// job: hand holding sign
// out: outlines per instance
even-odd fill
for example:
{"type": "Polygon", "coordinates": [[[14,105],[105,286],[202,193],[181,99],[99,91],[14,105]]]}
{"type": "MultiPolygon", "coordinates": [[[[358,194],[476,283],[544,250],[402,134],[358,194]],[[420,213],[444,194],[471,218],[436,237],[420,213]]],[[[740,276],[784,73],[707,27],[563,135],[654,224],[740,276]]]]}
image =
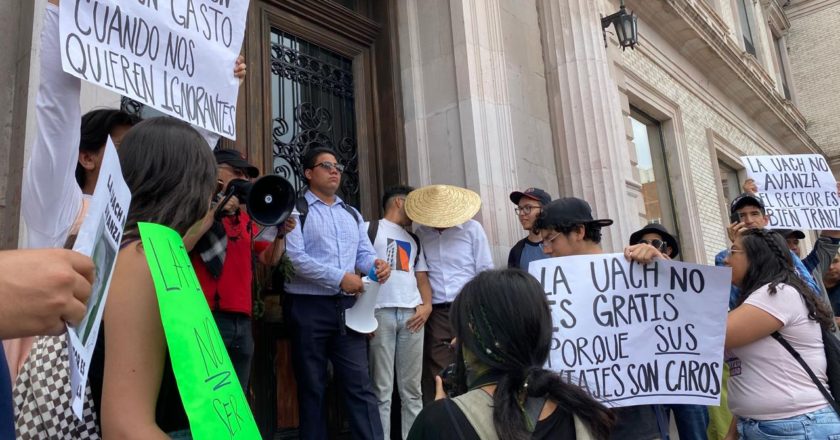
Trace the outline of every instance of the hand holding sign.
{"type": "Polygon", "coordinates": [[[152,107],[164,113],[232,139],[236,136],[236,103],[241,76],[245,73],[244,64],[237,65],[237,77],[231,77],[229,67],[235,64],[243,41],[247,11],[250,2],[224,0],[156,1],[136,1],[98,0],[85,2],[64,2],[61,6],[60,18],[62,65],[66,72],[152,107]]]}
{"type": "Polygon", "coordinates": [[[94,267],[90,258],[73,251],[61,249],[0,251],[0,305],[0,338],[4,339],[40,335],[58,335],[65,331],[65,321],[74,324],[78,323],[85,315],[85,303],[91,292],[91,284],[93,280],[94,267]]]}
{"type": "MultiPolygon", "coordinates": [[[[555,326],[548,368],[558,372],[570,382],[587,389],[596,399],[618,406],[670,403],[715,405],[720,397],[724,334],[730,281],[730,269],[695,265],[665,260],[656,260],[648,265],[626,260],[622,254],[602,254],[548,259],[532,262],[528,269],[544,286],[555,326]]],[[[643,248],[634,248],[640,255],[654,255],[643,248]]]]}

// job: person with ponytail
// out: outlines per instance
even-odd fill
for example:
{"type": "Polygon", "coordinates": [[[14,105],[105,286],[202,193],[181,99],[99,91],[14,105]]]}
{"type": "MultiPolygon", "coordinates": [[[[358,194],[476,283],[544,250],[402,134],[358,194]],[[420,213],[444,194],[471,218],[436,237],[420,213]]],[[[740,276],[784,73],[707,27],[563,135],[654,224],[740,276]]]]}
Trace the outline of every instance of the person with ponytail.
{"type": "Polygon", "coordinates": [[[518,269],[482,271],[465,285],[451,307],[450,320],[456,339],[456,362],[454,367],[453,388],[458,397],[445,399],[441,379],[437,378],[438,400],[424,408],[416,420],[408,436],[409,440],[433,439],[484,440],[556,439],[607,440],[615,418],[612,412],[579,387],[565,382],[560,375],[543,368],[549,356],[552,337],[552,321],[549,307],[542,288],[535,278],[518,269]]]}
{"type": "Polygon", "coordinates": [[[757,228],[741,231],[736,237],[725,261],[726,265],[732,268],[732,282],[741,291],[735,307],[728,315],[725,344],[730,371],[728,404],[734,416],[726,440],[759,440],[789,438],[816,440],[835,440],[840,432],[840,418],[804,367],[774,336],[778,333],[801,357],[823,387],[827,389],[826,361],[822,332],[835,329],[831,311],[797,273],[790,253],[782,236],[773,231],[757,228]]]}

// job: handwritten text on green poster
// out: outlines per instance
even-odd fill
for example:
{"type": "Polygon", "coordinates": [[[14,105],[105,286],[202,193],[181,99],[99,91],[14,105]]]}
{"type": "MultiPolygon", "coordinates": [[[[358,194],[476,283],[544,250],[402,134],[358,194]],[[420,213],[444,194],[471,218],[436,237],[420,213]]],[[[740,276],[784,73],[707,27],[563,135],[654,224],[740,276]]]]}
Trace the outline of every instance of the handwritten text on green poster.
{"type": "Polygon", "coordinates": [[[185,410],[189,420],[192,437],[197,440],[226,438],[237,439],[259,439],[260,435],[241,387],[180,236],[177,232],[164,226],[148,223],[140,223],[139,228],[148,263],[155,286],[164,330],[174,372],[185,410]]]}

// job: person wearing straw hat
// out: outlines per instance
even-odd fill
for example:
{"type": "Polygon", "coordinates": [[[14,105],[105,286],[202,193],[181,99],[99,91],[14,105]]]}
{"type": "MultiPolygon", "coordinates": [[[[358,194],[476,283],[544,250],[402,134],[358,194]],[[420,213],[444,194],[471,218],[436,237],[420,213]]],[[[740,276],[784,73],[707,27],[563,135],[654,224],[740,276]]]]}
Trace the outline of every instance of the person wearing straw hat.
{"type": "MultiPolygon", "coordinates": [[[[612,219],[594,219],[589,203],[581,199],[572,197],[555,199],[545,207],[537,221],[535,227],[541,234],[543,241],[543,252],[552,257],[599,254],[603,253],[601,246],[602,228],[614,224],[612,219]]],[[[631,439],[638,440],[651,440],[665,437],[661,431],[653,405],[645,405],[617,408],[613,410],[618,419],[610,438],[617,440],[631,439]]],[[[625,252],[627,258],[636,260],[661,256],[658,250],[648,244],[638,244],[628,248],[625,252]]]]}
{"type": "Polygon", "coordinates": [[[412,191],[406,198],[405,207],[407,216],[418,225],[416,232],[425,255],[432,292],[432,311],[425,325],[422,382],[423,400],[426,405],[435,399],[435,376],[454,361],[454,352],[449,344],[454,336],[449,320],[449,307],[465,284],[481,271],[494,268],[487,237],[481,224],[472,219],[482,206],[479,195],[470,190],[449,185],[430,185],[412,191]]]}
{"type": "Polygon", "coordinates": [[[356,271],[369,274],[383,284],[390,276],[390,265],[377,257],[360,214],[337,196],[344,166],[337,162],[335,151],[317,146],[307,151],[301,161],[308,187],[301,203],[306,203],[306,222],[302,217],[287,238],[287,253],[295,269],[295,276],[285,285],[284,318],[291,332],[292,361],[298,388],[298,400],[300,411],[300,438],[311,440],[327,440],[326,396],[328,359],[332,363],[337,385],[341,387],[352,438],[380,440],[384,439],[377,401],[370,378],[367,350],[368,337],[345,326],[345,310],[353,306],[357,295],[364,294],[364,283],[356,271]]]}

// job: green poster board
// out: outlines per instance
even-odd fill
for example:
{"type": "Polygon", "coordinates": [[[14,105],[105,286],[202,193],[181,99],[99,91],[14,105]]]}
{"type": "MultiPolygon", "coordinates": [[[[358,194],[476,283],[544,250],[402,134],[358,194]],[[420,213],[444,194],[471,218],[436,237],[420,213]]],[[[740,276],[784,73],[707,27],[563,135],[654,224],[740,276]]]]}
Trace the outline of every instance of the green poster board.
{"type": "Polygon", "coordinates": [[[140,223],[139,228],[148,263],[156,290],[164,330],[174,372],[185,410],[189,420],[192,437],[196,440],[213,439],[261,439],[260,435],[249,406],[236,375],[181,238],[176,231],[164,226],[148,223],[140,223]]]}

